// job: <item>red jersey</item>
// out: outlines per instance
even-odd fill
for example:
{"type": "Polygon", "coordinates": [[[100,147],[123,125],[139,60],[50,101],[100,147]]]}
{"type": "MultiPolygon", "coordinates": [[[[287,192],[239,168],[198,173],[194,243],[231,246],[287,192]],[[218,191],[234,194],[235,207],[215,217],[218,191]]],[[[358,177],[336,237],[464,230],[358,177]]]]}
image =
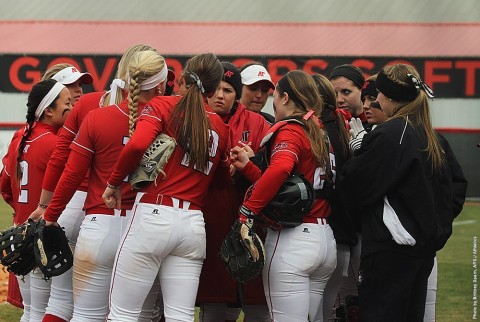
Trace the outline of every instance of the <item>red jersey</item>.
{"type": "MultiPolygon", "coordinates": [[[[230,230],[232,224],[238,217],[238,209],[243,200],[247,185],[242,183],[239,172],[235,177],[236,184],[232,184],[225,188],[219,189],[214,187],[210,187],[203,210],[207,236],[207,253],[211,254],[204,260],[197,296],[197,303],[237,303],[237,285],[225,268],[223,263],[218,256],[211,256],[213,252],[218,252],[223,240],[230,230]]],[[[242,146],[239,141],[245,144],[249,143],[254,152],[258,151],[261,141],[270,127],[264,118],[259,114],[246,110],[243,104],[239,104],[234,114],[230,116],[227,122],[230,127],[232,146],[242,146]]],[[[265,303],[265,297],[261,283],[259,278],[260,288],[258,283],[253,283],[257,288],[259,292],[249,292],[244,299],[248,304],[260,304],[265,303]]]]}
{"type": "MultiPolygon", "coordinates": [[[[199,206],[203,205],[204,198],[218,166],[221,174],[227,179],[229,172],[229,130],[218,115],[208,111],[209,107],[205,105],[210,123],[211,144],[209,148],[210,161],[208,169],[204,172],[194,169],[193,165],[188,163],[188,156],[178,144],[165,167],[166,178],[158,183],[146,186],[142,191],[151,194],[161,194],[188,201],[199,206]]],[[[163,132],[176,139],[176,135],[169,126],[171,114],[181,97],[177,96],[163,96],[153,98],[145,108],[138,120],[135,132],[123,151],[108,182],[113,185],[119,185],[126,176],[138,166],[144,152],[159,133],[163,132]]]]}
{"type": "Polygon", "coordinates": [[[18,149],[23,133],[23,129],[18,130],[14,135],[11,142],[6,155],[3,160],[4,164],[4,169],[2,173],[1,185],[2,195],[5,194],[15,212],[14,223],[20,224],[26,221],[30,215],[37,207],[39,201],[42,188],[40,184],[43,180],[46,167],[55,146],[57,139],[57,130],[51,126],[41,122],[36,122],[25,144],[21,165],[23,174],[19,185],[16,174],[17,164],[18,149]]]}
{"type": "Polygon", "coordinates": [[[254,152],[258,151],[261,142],[264,136],[267,132],[270,126],[260,114],[247,110],[243,104],[239,103],[238,104],[236,111],[229,119],[227,123],[230,126],[232,146],[240,146],[239,141],[246,144],[250,142],[250,146],[254,152]]]}
{"type": "MultiPolygon", "coordinates": [[[[301,173],[312,183],[314,187],[322,187],[326,170],[318,166],[318,164],[311,150],[310,143],[302,125],[293,122],[289,122],[282,126],[278,122],[276,126],[281,126],[276,132],[272,140],[270,156],[270,164],[264,173],[258,179],[260,172],[258,168],[249,161],[243,172],[252,180],[259,179],[256,184],[249,199],[244,203],[253,213],[258,214],[268,205],[287,178],[294,173],[301,173]]],[[[327,218],[331,212],[330,203],[324,199],[315,199],[312,209],[306,216],[316,218],[327,218]]],[[[271,131],[275,131],[275,126],[274,124],[271,131]]]]}
{"type": "MultiPolygon", "coordinates": [[[[81,96],[81,97],[69,114],[61,131],[59,131],[59,136],[58,141],[47,167],[43,183],[42,188],[48,191],[54,191],[65,167],[70,153],[70,145],[77,134],[83,120],[90,111],[99,107],[100,107],[100,101],[104,93],[105,92],[93,92],[81,96]]],[[[87,177],[80,187],[78,190],[87,191],[87,177]]]]}
{"type": "MultiPolygon", "coordinates": [[[[101,196],[105,189],[105,185],[116,162],[122,150],[129,139],[129,121],[128,102],[124,101],[119,105],[114,105],[95,110],[89,113],[83,121],[77,136],[71,146],[71,152],[64,172],[61,177],[48,208],[44,215],[45,220],[56,221],[75,192],[89,170],[89,175],[87,195],[84,207],[86,211],[95,208],[102,208],[107,209],[101,196]]],[[[131,209],[133,205],[137,192],[133,191],[125,178],[122,187],[122,209],[131,209]]],[[[139,103],[139,112],[146,104],[139,103]]]]}

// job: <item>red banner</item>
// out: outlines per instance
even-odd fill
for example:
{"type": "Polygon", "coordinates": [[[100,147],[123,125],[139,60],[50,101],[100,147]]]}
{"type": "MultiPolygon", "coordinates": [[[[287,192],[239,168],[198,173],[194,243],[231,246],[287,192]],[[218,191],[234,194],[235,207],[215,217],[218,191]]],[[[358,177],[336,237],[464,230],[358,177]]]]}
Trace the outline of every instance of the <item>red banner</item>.
{"type": "MultiPolygon", "coordinates": [[[[436,98],[480,98],[480,58],[423,58],[410,57],[406,58],[388,57],[316,57],[294,56],[283,57],[269,56],[259,56],[237,57],[229,57],[220,57],[221,60],[231,61],[238,66],[253,60],[261,62],[265,65],[275,82],[288,71],[299,69],[311,74],[318,73],[328,75],[335,66],[342,64],[354,64],[362,69],[366,77],[376,73],[384,66],[399,61],[413,65],[418,69],[423,80],[433,88],[436,98]]],[[[31,55],[25,56],[9,54],[0,55],[0,92],[28,92],[35,83],[39,81],[43,72],[51,66],[60,63],[69,63],[84,71],[89,72],[93,77],[93,84],[84,86],[85,92],[106,90],[114,77],[120,56],[90,55],[57,56],[53,55],[31,55]]],[[[167,58],[167,65],[174,70],[177,76],[181,74],[184,65],[189,57],[183,56],[173,56],[167,58]]]]}

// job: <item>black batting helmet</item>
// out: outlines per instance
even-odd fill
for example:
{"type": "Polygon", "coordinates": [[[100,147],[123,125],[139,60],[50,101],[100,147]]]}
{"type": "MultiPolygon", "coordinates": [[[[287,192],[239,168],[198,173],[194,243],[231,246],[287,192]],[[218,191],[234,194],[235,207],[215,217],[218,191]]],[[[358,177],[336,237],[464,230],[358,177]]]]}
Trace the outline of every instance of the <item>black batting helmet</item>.
{"type": "Polygon", "coordinates": [[[270,203],[262,212],[266,217],[278,223],[284,227],[294,227],[299,225],[303,222],[303,218],[312,208],[315,198],[315,193],[312,184],[302,175],[294,174],[285,181],[278,191],[276,195],[270,203]]]}

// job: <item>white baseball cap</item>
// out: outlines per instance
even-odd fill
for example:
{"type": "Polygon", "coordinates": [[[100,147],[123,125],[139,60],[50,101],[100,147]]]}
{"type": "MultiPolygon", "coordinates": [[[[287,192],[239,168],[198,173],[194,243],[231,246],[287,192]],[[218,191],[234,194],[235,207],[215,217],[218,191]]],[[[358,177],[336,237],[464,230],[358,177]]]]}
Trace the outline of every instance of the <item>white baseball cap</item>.
{"type": "Polygon", "coordinates": [[[82,78],[82,83],[85,84],[89,84],[93,82],[93,78],[90,73],[82,73],[75,67],[66,67],[55,74],[52,78],[56,80],[60,83],[64,85],[66,85],[71,84],[75,82],[79,79],[82,78]]]}
{"type": "Polygon", "coordinates": [[[245,85],[250,85],[256,83],[260,81],[267,81],[272,89],[276,88],[271,79],[271,77],[267,70],[263,66],[259,65],[251,65],[244,69],[241,73],[242,83],[245,85]]]}

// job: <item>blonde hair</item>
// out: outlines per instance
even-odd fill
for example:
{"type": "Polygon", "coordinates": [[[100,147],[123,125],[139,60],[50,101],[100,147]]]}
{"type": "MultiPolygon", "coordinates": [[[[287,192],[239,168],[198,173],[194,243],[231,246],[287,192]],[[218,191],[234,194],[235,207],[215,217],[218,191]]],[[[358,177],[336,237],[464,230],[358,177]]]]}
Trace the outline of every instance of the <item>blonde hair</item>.
{"type": "Polygon", "coordinates": [[[210,123],[206,114],[204,102],[206,96],[211,93],[215,92],[223,76],[223,68],[217,57],[211,53],[196,55],[188,60],[184,69],[183,78],[184,78],[187,90],[184,96],[180,99],[172,113],[170,120],[173,131],[177,133],[177,140],[179,145],[189,154],[190,164],[194,164],[199,171],[203,171],[208,168],[209,156],[209,145],[210,139],[209,135],[210,123]]]}
{"type": "MultiPolygon", "coordinates": [[[[148,45],[139,44],[129,47],[125,52],[118,63],[116,76],[115,77],[116,79],[120,79],[127,82],[127,71],[128,65],[133,56],[137,53],[143,51],[156,51],[156,49],[148,45]]],[[[118,104],[122,102],[124,98],[123,97],[122,89],[118,87],[114,104],[118,104]]],[[[103,106],[107,106],[110,105],[110,99],[111,93],[107,93],[103,101],[103,106]]]]}
{"type": "MultiPolygon", "coordinates": [[[[323,102],[314,79],[305,72],[298,70],[288,72],[284,77],[299,102],[292,100],[295,103],[296,111],[290,116],[302,118],[305,114],[311,110],[313,110],[316,118],[312,117],[305,121],[306,127],[304,131],[308,138],[311,146],[312,152],[314,156],[321,166],[327,167],[329,164],[329,152],[326,145],[326,138],[323,131],[317,122],[322,113],[323,107],[323,102]]],[[[282,79],[277,86],[277,90],[282,97],[285,93],[286,89],[281,87],[282,79]]]]}
{"type": "MultiPolygon", "coordinates": [[[[413,101],[407,102],[398,102],[399,104],[394,108],[392,117],[389,119],[403,118],[415,127],[423,129],[427,140],[427,146],[425,150],[428,154],[428,156],[432,163],[432,170],[438,169],[444,164],[445,160],[444,153],[438,140],[437,135],[432,125],[429,105],[426,93],[422,90],[420,90],[417,96],[413,101]]],[[[396,83],[406,87],[413,86],[407,74],[411,74],[420,79],[418,71],[412,66],[404,64],[395,64],[397,65],[388,66],[383,69],[384,72],[388,78],[396,83]]]]}
{"type": "Polygon", "coordinates": [[[60,71],[68,67],[74,67],[74,66],[68,63],[61,63],[52,66],[46,70],[41,79],[41,81],[45,80],[50,79],[60,71]]]}
{"type": "Polygon", "coordinates": [[[129,78],[128,98],[129,118],[129,136],[132,136],[138,116],[138,101],[140,92],[141,83],[162,71],[165,65],[165,59],[156,51],[149,50],[137,52],[133,55],[127,67],[129,78]]]}

